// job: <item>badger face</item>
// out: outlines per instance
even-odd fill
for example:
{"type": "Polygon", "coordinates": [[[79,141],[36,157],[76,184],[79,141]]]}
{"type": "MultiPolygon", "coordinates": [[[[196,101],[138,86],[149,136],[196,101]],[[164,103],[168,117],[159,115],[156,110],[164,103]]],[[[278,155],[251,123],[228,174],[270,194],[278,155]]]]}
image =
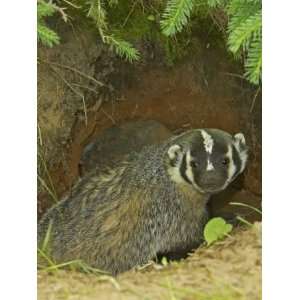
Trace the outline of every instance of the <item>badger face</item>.
{"type": "Polygon", "coordinates": [[[176,182],[191,185],[200,192],[211,194],[216,193],[226,188],[245,168],[247,160],[247,148],[244,136],[241,132],[233,136],[226,132],[216,129],[196,129],[187,132],[172,140],[172,144],[168,149],[167,153],[168,161],[168,172],[172,180],[176,182]]]}

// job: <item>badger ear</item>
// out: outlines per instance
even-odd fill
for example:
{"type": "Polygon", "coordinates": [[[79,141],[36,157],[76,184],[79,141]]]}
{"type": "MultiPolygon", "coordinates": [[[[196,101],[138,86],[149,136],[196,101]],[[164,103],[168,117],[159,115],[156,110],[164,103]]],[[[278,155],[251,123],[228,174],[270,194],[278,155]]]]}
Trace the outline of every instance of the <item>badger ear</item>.
{"type": "Polygon", "coordinates": [[[245,150],[246,146],[246,142],[245,137],[243,133],[238,133],[234,135],[234,144],[236,145],[237,149],[241,151],[245,150]]]}
{"type": "Polygon", "coordinates": [[[171,163],[174,164],[179,161],[183,154],[183,150],[181,146],[177,144],[171,145],[167,152],[169,158],[171,163]]]}
{"type": "Polygon", "coordinates": [[[238,150],[241,161],[241,166],[240,171],[239,173],[243,172],[244,168],[245,170],[246,163],[248,159],[248,149],[244,135],[242,133],[238,133],[234,135],[234,143],[237,150],[238,150]]]}

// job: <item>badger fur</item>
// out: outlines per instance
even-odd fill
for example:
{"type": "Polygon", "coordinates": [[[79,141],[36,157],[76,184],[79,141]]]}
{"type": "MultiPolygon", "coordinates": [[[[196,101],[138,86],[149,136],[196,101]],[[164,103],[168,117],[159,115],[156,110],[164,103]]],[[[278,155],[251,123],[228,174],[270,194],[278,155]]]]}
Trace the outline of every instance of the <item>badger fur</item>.
{"type": "Polygon", "coordinates": [[[38,225],[38,244],[42,243],[50,226],[49,252],[52,258],[58,262],[80,259],[90,265],[108,272],[114,275],[130,269],[135,266],[145,264],[159,253],[177,252],[188,252],[197,247],[202,241],[203,228],[207,220],[206,206],[209,196],[226,188],[245,168],[247,159],[247,149],[244,136],[241,132],[233,136],[226,132],[216,129],[194,129],[173,137],[158,145],[147,146],[139,153],[132,153],[116,167],[107,172],[96,170],[85,175],[72,191],[71,195],[62,200],[45,214],[38,225]]]}

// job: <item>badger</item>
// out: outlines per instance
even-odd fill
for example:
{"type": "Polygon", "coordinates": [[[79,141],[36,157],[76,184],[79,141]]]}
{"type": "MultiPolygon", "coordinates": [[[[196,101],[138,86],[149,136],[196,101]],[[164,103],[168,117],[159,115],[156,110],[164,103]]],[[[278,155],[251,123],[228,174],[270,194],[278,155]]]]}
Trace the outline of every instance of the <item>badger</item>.
{"type": "Polygon", "coordinates": [[[38,245],[42,244],[47,235],[49,255],[57,262],[63,262],[79,259],[93,267],[115,275],[145,263],[162,253],[187,253],[198,247],[203,241],[203,230],[208,218],[206,206],[210,196],[223,190],[240,174],[244,171],[247,162],[248,152],[244,135],[240,133],[233,135],[218,129],[192,129],[158,144],[145,147],[138,153],[131,153],[115,167],[106,171],[97,169],[88,173],[79,181],[70,194],[46,212],[38,225],[38,245]]]}

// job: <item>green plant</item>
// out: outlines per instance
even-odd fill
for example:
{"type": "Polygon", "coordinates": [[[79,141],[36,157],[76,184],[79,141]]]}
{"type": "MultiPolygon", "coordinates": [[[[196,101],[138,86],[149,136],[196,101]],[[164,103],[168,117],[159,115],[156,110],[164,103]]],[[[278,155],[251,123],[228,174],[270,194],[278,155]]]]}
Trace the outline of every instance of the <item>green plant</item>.
{"type": "Polygon", "coordinates": [[[38,123],[38,147],[39,145],[37,156],[38,160],[37,171],[38,182],[40,183],[40,187],[42,187],[50,196],[52,200],[53,198],[54,202],[58,202],[58,198],[54,186],[46,161],[44,157],[43,140],[41,129],[39,125],[38,123]]]}
{"type": "Polygon", "coordinates": [[[209,222],[205,225],[204,232],[204,237],[207,244],[208,245],[212,244],[212,243],[221,239],[232,231],[233,226],[230,224],[226,223],[226,222],[223,218],[219,217],[215,217],[208,221],[209,222]]]}
{"type": "Polygon", "coordinates": [[[245,76],[251,83],[258,84],[261,79],[262,57],[262,15],[261,0],[230,0],[226,8],[229,17],[228,28],[228,45],[229,49],[233,54],[237,55],[241,53],[245,53],[245,76]]]}
{"type": "MultiPolygon", "coordinates": [[[[101,37],[103,42],[111,46],[115,50],[116,54],[122,57],[131,62],[139,59],[140,55],[137,49],[132,46],[132,44],[113,34],[108,30],[108,24],[106,16],[107,15],[105,5],[105,1],[101,0],[90,0],[85,2],[88,6],[88,10],[87,17],[92,19],[101,37]]],[[[112,6],[118,4],[118,1],[107,1],[107,5],[112,6]]]]}
{"type": "Polygon", "coordinates": [[[257,85],[261,82],[262,62],[262,15],[261,0],[201,0],[197,1],[193,0],[168,0],[167,5],[163,14],[163,19],[161,22],[161,28],[164,35],[171,36],[181,31],[188,22],[196,3],[207,1],[206,4],[212,9],[221,9],[227,14],[228,18],[227,31],[228,37],[227,43],[229,51],[233,53],[237,57],[244,57],[245,77],[252,83],[257,85]]]}
{"type": "Polygon", "coordinates": [[[45,20],[46,18],[54,15],[54,14],[57,10],[57,6],[50,2],[46,2],[43,0],[38,0],[37,7],[37,33],[38,41],[39,41],[44,45],[50,47],[51,47],[60,43],[60,39],[56,32],[49,28],[46,24],[45,20]]]}
{"type": "Polygon", "coordinates": [[[174,35],[176,33],[181,31],[186,24],[187,24],[194,6],[194,0],[169,0],[162,16],[161,26],[163,34],[167,35],[168,36],[174,35]]]}
{"type": "MultiPolygon", "coordinates": [[[[228,204],[232,205],[244,207],[248,208],[254,211],[260,215],[262,215],[262,211],[259,209],[255,207],[244,203],[236,202],[231,202],[228,204]]],[[[249,226],[252,226],[253,224],[249,222],[244,218],[240,216],[237,216],[237,219],[243,223],[249,226]]]]}
{"type": "MultiPolygon", "coordinates": [[[[64,0],[65,4],[74,9],[74,8],[82,12],[86,12],[86,17],[91,20],[98,31],[103,43],[107,44],[112,47],[116,54],[131,62],[139,59],[140,55],[137,49],[134,48],[132,44],[118,36],[110,32],[107,17],[107,7],[113,7],[118,4],[118,0],[110,0],[106,1],[100,0],[92,0],[84,1],[78,0],[68,1],[64,0]]],[[[46,18],[54,15],[57,11],[61,13],[63,19],[67,23],[68,16],[64,11],[65,9],[55,4],[51,1],[47,2],[44,0],[38,0],[37,14],[38,20],[38,41],[49,47],[59,44],[60,39],[56,32],[49,28],[46,24],[46,18]]]]}
{"type": "Polygon", "coordinates": [[[65,269],[69,270],[82,272],[88,274],[100,275],[101,280],[110,280],[119,290],[119,286],[116,280],[112,277],[108,275],[108,273],[98,269],[90,266],[81,260],[79,259],[58,263],[49,255],[50,251],[52,223],[51,222],[48,228],[44,239],[41,243],[41,247],[38,247],[37,250],[38,265],[37,266],[40,271],[48,272],[52,273],[61,269],[65,269]]]}
{"type": "Polygon", "coordinates": [[[194,26],[199,20],[213,15],[217,12],[227,15],[227,23],[221,25],[213,19],[218,28],[226,32],[226,42],[229,50],[234,56],[243,60],[245,71],[244,76],[252,83],[257,85],[261,82],[262,62],[262,37],[261,0],[168,0],[150,4],[139,0],[124,1],[112,0],[57,0],[58,5],[46,0],[38,0],[38,40],[43,44],[51,47],[59,43],[59,35],[46,25],[45,19],[59,12],[64,20],[67,21],[67,15],[61,5],[63,3],[88,19],[98,31],[102,41],[113,49],[116,54],[131,62],[139,60],[141,53],[128,41],[146,38],[154,39],[162,43],[164,49],[173,57],[176,53],[176,39],[168,39],[177,33],[182,32],[187,25],[194,26]],[[156,21],[159,17],[162,36],[157,29],[156,21]],[[166,8],[161,13],[163,4],[166,8]],[[170,49],[169,44],[173,44],[170,49]],[[174,48],[174,52],[169,50],[174,48]]]}

